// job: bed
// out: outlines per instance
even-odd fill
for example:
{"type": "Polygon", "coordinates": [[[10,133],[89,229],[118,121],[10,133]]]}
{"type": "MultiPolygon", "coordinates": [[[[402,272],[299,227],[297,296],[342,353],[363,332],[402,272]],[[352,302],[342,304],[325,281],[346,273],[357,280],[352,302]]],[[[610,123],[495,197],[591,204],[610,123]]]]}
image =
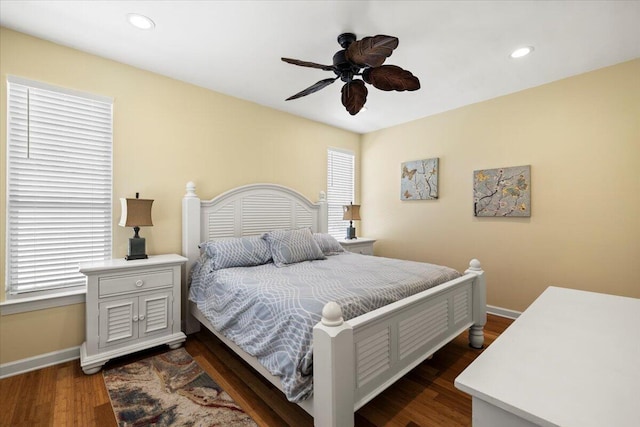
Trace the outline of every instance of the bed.
{"type": "MultiPolygon", "coordinates": [[[[312,329],[313,363],[312,396],[297,403],[313,417],[315,426],[353,426],[354,412],[462,332],[468,329],[470,346],[481,349],[484,340],[483,327],[486,322],[486,302],[484,273],[479,262],[473,259],[465,272],[452,279],[345,321],[342,307],[333,301],[327,301],[322,308],[319,320],[312,329]]],[[[189,182],[183,200],[183,255],[188,258],[186,271],[190,271],[201,257],[200,243],[233,237],[256,236],[276,230],[309,228],[314,233],[327,233],[327,204],[324,194],[320,193],[319,201],[315,203],[290,188],[274,184],[252,184],[230,190],[210,200],[200,200],[195,191],[195,185],[189,182]]],[[[261,374],[282,391],[283,385],[279,377],[274,375],[254,357],[216,329],[196,303],[188,300],[189,290],[185,279],[182,291],[186,333],[194,333],[202,324],[261,374]]],[[[350,255],[335,260],[349,260],[350,255]]]]}

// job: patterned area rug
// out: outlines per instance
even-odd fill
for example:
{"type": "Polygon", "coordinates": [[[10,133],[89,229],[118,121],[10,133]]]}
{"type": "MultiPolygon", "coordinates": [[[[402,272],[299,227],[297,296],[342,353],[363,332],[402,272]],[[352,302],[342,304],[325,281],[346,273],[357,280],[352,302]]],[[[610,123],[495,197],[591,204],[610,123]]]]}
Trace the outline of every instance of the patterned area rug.
{"type": "Polygon", "coordinates": [[[147,426],[200,426],[204,427],[219,426],[256,426],[255,422],[245,413],[221,387],[211,379],[184,349],[180,348],[121,367],[104,371],[103,375],[117,421],[120,427],[147,426]]]}

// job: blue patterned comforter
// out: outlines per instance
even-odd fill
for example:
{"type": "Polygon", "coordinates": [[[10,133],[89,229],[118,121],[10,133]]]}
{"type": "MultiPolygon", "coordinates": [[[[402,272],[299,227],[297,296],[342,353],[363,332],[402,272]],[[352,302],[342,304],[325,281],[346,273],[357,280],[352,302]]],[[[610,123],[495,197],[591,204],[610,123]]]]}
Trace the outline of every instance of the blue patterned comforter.
{"type": "Polygon", "coordinates": [[[296,402],[306,399],[312,392],[312,328],[320,320],[323,307],[328,301],[336,301],[341,307],[345,321],[457,277],[461,274],[450,268],[431,264],[346,253],[330,256],[326,260],[308,261],[279,268],[272,263],[251,267],[242,267],[213,270],[205,256],[193,267],[189,298],[194,302],[216,329],[259,360],[272,374],[280,377],[285,394],[290,401],[296,402]]]}

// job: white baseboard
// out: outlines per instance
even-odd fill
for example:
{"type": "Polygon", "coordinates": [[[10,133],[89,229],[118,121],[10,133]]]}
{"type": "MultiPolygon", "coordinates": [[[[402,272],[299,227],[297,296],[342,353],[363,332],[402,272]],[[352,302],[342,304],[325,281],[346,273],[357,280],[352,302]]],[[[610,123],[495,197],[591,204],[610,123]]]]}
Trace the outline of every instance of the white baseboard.
{"type": "Polygon", "coordinates": [[[494,306],[490,305],[487,305],[487,313],[490,314],[511,319],[517,319],[521,314],[521,312],[494,306]]]}
{"type": "Polygon", "coordinates": [[[40,355],[3,364],[0,365],[0,379],[32,371],[72,360],[79,359],[80,355],[80,346],[40,355]]]}

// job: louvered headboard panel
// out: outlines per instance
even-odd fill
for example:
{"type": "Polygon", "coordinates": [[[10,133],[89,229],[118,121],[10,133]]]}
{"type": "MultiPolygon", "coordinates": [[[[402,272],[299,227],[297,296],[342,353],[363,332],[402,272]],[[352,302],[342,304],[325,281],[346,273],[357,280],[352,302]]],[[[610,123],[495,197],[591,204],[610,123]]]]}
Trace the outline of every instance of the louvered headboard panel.
{"type": "Polygon", "coordinates": [[[211,200],[202,202],[201,221],[201,238],[205,241],[226,237],[234,237],[256,235],[272,230],[305,227],[309,227],[316,232],[326,229],[320,223],[320,204],[316,204],[309,201],[300,194],[286,187],[270,184],[256,184],[234,189],[211,200]]]}

